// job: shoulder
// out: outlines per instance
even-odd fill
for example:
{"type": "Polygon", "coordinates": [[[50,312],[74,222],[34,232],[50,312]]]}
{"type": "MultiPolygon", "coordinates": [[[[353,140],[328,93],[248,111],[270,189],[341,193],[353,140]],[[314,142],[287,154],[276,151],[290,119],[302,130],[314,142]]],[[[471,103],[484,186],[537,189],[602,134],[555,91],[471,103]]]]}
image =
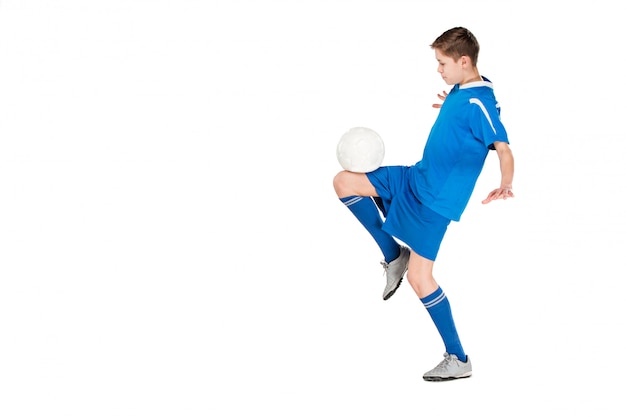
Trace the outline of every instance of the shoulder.
{"type": "Polygon", "coordinates": [[[463,85],[458,88],[464,95],[471,97],[482,98],[495,98],[493,85],[490,81],[486,80],[468,83],[463,85]]]}
{"type": "Polygon", "coordinates": [[[485,80],[466,84],[467,85],[462,86],[466,101],[468,105],[476,105],[484,110],[485,108],[499,110],[500,105],[496,99],[494,92],[493,85],[489,80],[483,77],[485,80]]]}

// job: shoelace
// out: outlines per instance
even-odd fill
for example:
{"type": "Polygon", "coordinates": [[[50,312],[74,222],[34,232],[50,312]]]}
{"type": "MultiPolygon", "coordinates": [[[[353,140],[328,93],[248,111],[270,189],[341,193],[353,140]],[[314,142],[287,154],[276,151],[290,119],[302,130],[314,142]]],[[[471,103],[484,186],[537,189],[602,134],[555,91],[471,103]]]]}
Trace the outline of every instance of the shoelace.
{"type": "Polygon", "coordinates": [[[386,275],[389,267],[389,264],[385,261],[384,260],[379,263],[384,267],[383,276],[385,276],[386,275]]]}
{"type": "Polygon", "coordinates": [[[443,369],[447,368],[448,365],[452,363],[453,359],[448,353],[444,353],[444,359],[437,365],[435,369],[443,369]]]}

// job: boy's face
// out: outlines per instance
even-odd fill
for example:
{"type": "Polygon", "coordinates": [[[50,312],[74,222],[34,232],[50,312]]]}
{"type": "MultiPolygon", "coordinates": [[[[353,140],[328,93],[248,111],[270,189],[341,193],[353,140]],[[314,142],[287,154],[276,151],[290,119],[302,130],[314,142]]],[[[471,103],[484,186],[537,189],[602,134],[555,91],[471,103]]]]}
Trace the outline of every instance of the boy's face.
{"type": "Polygon", "coordinates": [[[464,60],[462,56],[456,63],[453,58],[448,56],[444,55],[441,50],[435,48],[435,53],[436,59],[439,64],[437,70],[441,75],[446,84],[451,85],[457,84],[462,82],[464,78],[463,65],[464,60]]]}

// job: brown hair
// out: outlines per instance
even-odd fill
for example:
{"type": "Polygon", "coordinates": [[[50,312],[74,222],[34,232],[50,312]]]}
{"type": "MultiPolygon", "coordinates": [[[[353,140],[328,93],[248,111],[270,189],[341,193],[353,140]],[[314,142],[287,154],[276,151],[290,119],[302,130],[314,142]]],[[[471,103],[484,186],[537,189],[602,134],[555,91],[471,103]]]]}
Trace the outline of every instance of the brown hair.
{"type": "Polygon", "coordinates": [[[467,56],[471,59],[473,67],[477,65],[478,55],[480,47],[476,38],[468,29],[461,27],[456,27],[446,31],[437,38],[430,46],[433,49],[438,49],[445,55],[453,58],[455,62],[462,56],[467,56]]]}

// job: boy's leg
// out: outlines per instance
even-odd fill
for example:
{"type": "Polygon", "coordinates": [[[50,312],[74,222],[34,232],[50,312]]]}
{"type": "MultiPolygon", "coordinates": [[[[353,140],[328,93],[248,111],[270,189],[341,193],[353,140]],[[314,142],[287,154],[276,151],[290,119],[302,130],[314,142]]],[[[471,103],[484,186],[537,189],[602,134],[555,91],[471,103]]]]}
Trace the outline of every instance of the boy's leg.
{"type": "Polygon", "coordinates": [[[398,244],[393,237],[382,230],[383,222],[377,205],[372,197],[377,197],[376,191],[365,174],[360,174],[342,171],[335,177],[334,186],[339,198],[350,210],[375,240],[382,252],[384,257],[383,265],[387,279],[387,284],[383,293],[383,300],[390,298],[399,286],[408,267],[409,251],[398,244]]]}
{"type": "Polygon", "coordinates": [[[388,234],[382,230],[383,222],[377,207],[373,200],[369,197],[353,196],[340,198],[340,201],[349,209],[375,240],[384,255],[384,263],[390,263],[400,255],[400,245],[388,234]]]}
{"type": "Polygon", "coordinates": [[[461,344],[454,321],[449,301],[446,295],[440,286],[433,293],[420,299],[436,326],[441,336],[448,354],[455,355],[462,361],[466,361],[466,355],[461,344]]]}
{"type": "Polygon", "coordinates": [[[471,375],[471,363],[464,351],[459,338],[448,298],[436,282],[432,274],[434,262],[419,255],[412,251],[407,278],[410,284],[427,310],[437,329],[444,343],[446,351],[443,361],[436,367],[424,375],[425,380],[443,380],[467,377],[471,375]]]}

